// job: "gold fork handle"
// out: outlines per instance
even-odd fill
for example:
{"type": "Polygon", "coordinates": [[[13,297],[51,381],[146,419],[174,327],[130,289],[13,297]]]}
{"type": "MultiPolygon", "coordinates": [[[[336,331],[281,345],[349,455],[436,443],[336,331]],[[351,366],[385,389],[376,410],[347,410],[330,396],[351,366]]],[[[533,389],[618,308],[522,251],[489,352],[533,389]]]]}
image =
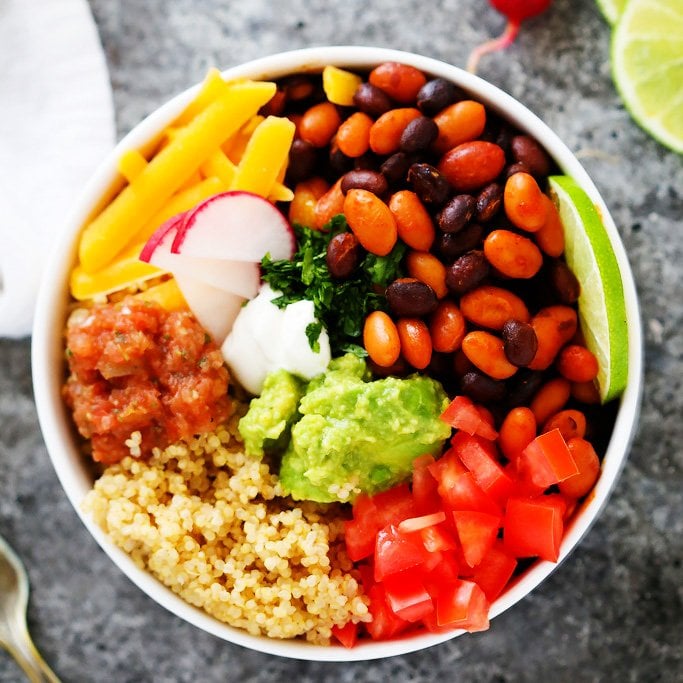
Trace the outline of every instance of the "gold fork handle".
{"type": "Polygon", "coordinates": [[[18,634],[14,629],[9,634],[5,634],[6,638],[2,643],[24,673],[30,683],[60,683],[58,678],[42,658],[32,641],[27,631],[18,634]]]}

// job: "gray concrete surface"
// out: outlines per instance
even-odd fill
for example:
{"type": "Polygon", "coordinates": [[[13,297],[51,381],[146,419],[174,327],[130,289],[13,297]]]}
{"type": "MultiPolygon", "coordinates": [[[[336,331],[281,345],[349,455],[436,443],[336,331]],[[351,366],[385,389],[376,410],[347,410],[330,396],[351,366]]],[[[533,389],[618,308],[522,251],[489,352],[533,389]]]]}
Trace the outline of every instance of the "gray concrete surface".
{"type": "MultiPolygon", "coordinates": [[[[683,158],[663,149],[633,124],[613,88],[609,73],[609,31],[592,0],[556,0],[546,15],[528,23],[511,51],[484,59],[479,74],[512,93],[549,123],[582,158],[617,220],[636,278],[642,302],[647,367],[642,417],[630,458],[607,509],[574,554],[546,583],[516,607],[495,620],[489,632],[455,640],[428,651],[382,661],[345,665],[297,662],[264,655],[227,644],[180,621],[147,598],[121,574],[87,534],[62,493],[41,439],[32,398],[28,341],[0,341],[0,529],[28,564],[33,589],[28,620],[38,645],[64,682],[216,681],[421,681],[683,681],[683,330],[683,230],[683,158]]],[[[290,48],[324,44],[363,44],[399,47],[463,65],[471,47],[502,29],[502,20],[484,0],[445,0],[419,3],[414,0],[291,0],[282,2],[221,0],[90,0],[109,60],[120,136],[171,95],[200,79],[209,65],[229,66],[244,60],[290,48]]],[[[0,683],[20,682],[21,676],[8,657],[0,650],[0,683]]]]}

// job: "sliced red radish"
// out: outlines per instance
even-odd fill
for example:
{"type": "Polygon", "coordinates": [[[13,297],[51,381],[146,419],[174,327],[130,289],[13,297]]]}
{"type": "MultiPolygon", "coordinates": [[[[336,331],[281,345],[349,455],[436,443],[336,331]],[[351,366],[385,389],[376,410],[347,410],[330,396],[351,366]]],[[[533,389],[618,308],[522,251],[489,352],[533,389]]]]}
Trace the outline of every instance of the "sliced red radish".
{"type": "Polygon", "coordinates": [[[140,254],[139,259],[170,272],[177,276],[181,275],[197,279],[217,289],[233,293],[246,298],[254,298],[260,285],[260,266],[258,262],[236,261],[213,258],[199,258],[171,253],[171,247],[179,228],[187,217],[187,212],[173,217],[160,226],[149,239],[140,254]]]}
{"type": "Polygon", "coordinates": [[[190,309],[200,324],[211,336],[217,345],[221,345],[232,328],[234,322],[242,308],[245,298],[234,293],[218,289],[196,279],[182,274],[175,274],[176,281],[190,309]]]}
{"type": "Polygon", "coordinates": [[[255,194],[242,191],[233,191],[216,195],[206,199],[189,212],[182,224],[178,226],[171,249],[171,253],[200,258],[225,259],[236,261],[260,262],[267,253],[275,260],[291,258],[295,249],[295,237],[291,227],[280,211],[269,201],[255,194]]]}

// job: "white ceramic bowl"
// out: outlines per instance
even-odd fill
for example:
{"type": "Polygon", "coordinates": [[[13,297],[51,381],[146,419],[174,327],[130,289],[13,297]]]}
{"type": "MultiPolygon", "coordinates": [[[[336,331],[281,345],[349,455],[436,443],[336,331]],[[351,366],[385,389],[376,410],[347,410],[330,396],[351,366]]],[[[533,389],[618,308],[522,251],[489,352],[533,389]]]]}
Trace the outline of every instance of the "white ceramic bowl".
{"type": "MultiPolygon", "coordinates": [[[[120,569],[139,587],[157,602],[181,618],[218,637],[262,652],[307,660],[349,661],[373,659],[401,654],[429,647],[454,637],[460,633],[414,635],[386,642],[364,642],[349,650],[336,646],[323,647],[296,641],[284,641],[254,636],[220,622],[184,601],[148,573],[140,569],[81,510],[81,503],[93,484],[93,479],[74,439],[70,420],[61,398],[60,389],[64,378],[63,355],[63,332],[68,294],[69,273],[74,263],[78,233],[111,186],[116,175],[116,161],[123,150],[142,147],[182,110],[197,90],[198,85],[172,99],[135,127],[104,160],[84,190],[66,223],[45,274],[35,317],[32,357],[34,389],[40,423],[48,450],[61,483],[73,506],[94,538],[120,569]]],[[[601,212],[622,272],[628,322],[629,346],[629,383],[620,403],[613,432],[603,462],[601,475],[594,490],[568,526],[561,546],[560,561],[564,560],[586,532],[605,504],[625,460],[638,418],[642,376],[641,330],[636,292],[629,264],[617,230],[598,191],[575,156],[543,122],[517,101],[494,86],[454,66],[421,56],[387,49],[356,47],[322,47],[283,53],[250,62],[226,71],[224,76],[270,79],[301,71],[318,71],[328,64],[358,69],[370,68],[385,61],[396,61],[410,64],[429,74],[450,80],[540,142],[554,159],[563,172],[573,177],[591,197],[601,212]]],[[[542,582],[559,564],[539,560],[517,579],[492,605],[490,616],[494,617],[516,603],[542,582]]]]}

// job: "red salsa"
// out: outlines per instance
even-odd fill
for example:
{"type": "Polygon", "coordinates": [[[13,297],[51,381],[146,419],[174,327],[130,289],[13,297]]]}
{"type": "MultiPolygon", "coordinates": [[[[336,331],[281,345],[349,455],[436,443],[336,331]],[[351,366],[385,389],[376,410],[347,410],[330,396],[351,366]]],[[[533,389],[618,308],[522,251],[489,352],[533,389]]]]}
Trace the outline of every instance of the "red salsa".
{"type": "Polygon", "coordinates": [[[80,434],[91,441],[93,460],[109,464],[117,462],[132,452],[126,443],[134,432],[140,432],[140,456],[149,455],[154,447],[162,448],[198,433],[211,431],[228,416],[230,403],[227,393],[229,376],[218,347],[188,311],[167,312],[157,304],[129,297],[120,302],[97,305],[80,314],[71,315],[66,332],[66,350],[70,373],[63,390],[65,399],[72,411],[80,434]]]}

